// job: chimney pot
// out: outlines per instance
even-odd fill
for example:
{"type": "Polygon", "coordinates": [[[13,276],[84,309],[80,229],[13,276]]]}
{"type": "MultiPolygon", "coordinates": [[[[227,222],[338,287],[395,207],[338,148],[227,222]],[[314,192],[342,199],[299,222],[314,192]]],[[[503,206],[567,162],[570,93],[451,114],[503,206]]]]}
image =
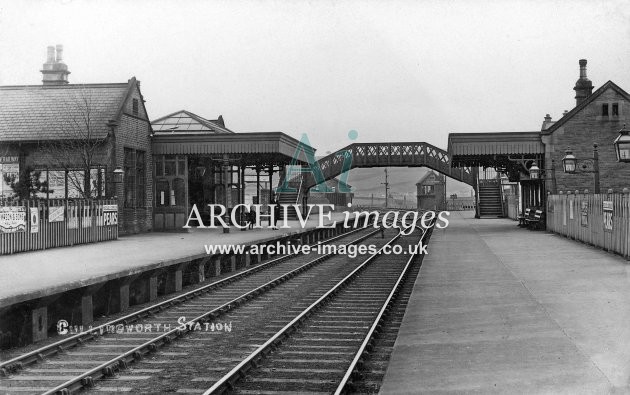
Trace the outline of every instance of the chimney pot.
{"type": "Polygon", "coordinates": [[[47,63],[54,63],[55,61],[55,47],[53,46],[48,46],[47,49],[47,63]]]}
{"type": "Polygon", "coordinates": [[[63,45],[59,44],[57,45],[56,46],[56,62],[59,63],[63,63],[63,45]]]}

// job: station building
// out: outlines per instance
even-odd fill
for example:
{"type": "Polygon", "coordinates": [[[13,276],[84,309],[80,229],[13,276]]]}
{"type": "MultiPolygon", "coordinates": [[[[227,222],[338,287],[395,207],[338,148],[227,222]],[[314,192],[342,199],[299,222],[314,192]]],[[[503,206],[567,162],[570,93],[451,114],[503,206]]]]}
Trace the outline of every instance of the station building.
{"type": "Polygon", "coordinates": [[[8,199],[14,193],[4,176],[19,178],[29,174],[39,173],[40,181],[48,181],[49,189],[30,198],[86,199],[115,198],[118,205],[118,228],[121,235],[156,230],[181,230],[193,204],[198,206],[204,218],[208,216],[208,204],[222,204],[229,208],[241,203],[268,203],[273,197],[271,191],[288,164],[301,165],[315,152],[312,148],[281,132],[257,133],[236,133],[226,127],[223,118],[209,119],[183,110],[156,119],[152,124],[147,113],[139,81],[134,77],[123,83],[91,84],[70,84],[68,67],[63,60],[63,46],[48,47],[47,59],[42,68],[43,85],[0,86],[0,199],[8,199]]]}
{"type": "MultiPolygon", "coordinates": [[[[155,230],[169,230],[180,229],[185,225],[193,203],[197,206],[204,219],[210,216],[208,205],[220,204],[230,209],[240,204],[269,204],[273,198],[273,185],[283,177],[286,166],[306,164],[308,155],[314,155],[314,150],[282,132],[248,133],[236,133],[226,128],[222,116],[215,120],[210,120],[187,111],[182,110],[153,121],[152,149],[155,168],[155,193],[154,222],[155,230]]],[[[297,193],[288,204],[297,204],[299,199],[297,193]]]]}
{"type": "MultiPolygon", "coordinates": [[[[630,114],[630,95],[612,81],[608,81],[595,90],[587,75],[587,61],[583,58],[579,63],[579,77],[574,86],[576,105],[555,121],[547,114],[539,131],[508,133],[453,133],[449,135],[448,147],[453,167],[477,166],[483,169],[493,168],[499,173],[506,174],[510,182],[519,182],[521,211],[528,207],[544,207],[546,194],[578,190],[583,193],[586,188],[590,193],[606,192],[609,188],[616,192],[628,186],[627,181],[630,177],[630,167],[617,161],[613,142],[624,128],[630,114]],[[567,155],[568,149],[578,160],[579,167],[573,174],[563,171],[562,159],[567,155]],[[599,171],[593,168],[596,154],[598,158],[599,171]],[[597,172],[599,181],[594,177],[597,172]],[[595,153],[593,144],[597,145],[595,153]]],[[[492,184],[494,180],[480,176],[479,187],[492,184]]]]}
{"type": "Polygon", "coordinates": [[[2,164],[2,194],[6,199],[12,192],[4,176],[19,175],[28,172],[38,171],[42,180],[48,180],[49,192],[37,194],[39,198],[51,198],[70,199],[116,197],[119,208],[119,228],[122,233],[137,233],[152,229],[153,190],[151,128],[139,82],[134,77],[123,83],[91,84],[68,84],[68,66],[63,62],[63,46],[48,47],[48,55],[41,71],[43,75],[43,85],[0,86],[0,160],[2,164]],[[115,170],[123,173],[123,182],[115,182],[115,170]]]}

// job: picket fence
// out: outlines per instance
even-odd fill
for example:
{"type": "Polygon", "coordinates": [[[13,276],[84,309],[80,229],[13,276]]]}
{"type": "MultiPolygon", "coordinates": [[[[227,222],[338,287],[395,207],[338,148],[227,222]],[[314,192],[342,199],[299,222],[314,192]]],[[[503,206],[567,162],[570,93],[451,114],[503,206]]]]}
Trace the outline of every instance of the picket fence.
{"type": "Polygon", "coordinates": [[[118,208],[116,200],[76,200],[52,199],[50,200],[0,201],[0,255],[59,247],[118,239],[118,208]]]}
{"type": "Polygon", "coordinates": [[[621,255],[627,259],[630,258],[630,194],[624,189],[624,193],[590,194],[570,193],[566,194],[548,195],[547,204],[547,221],[546,225],[548,230],[621,255]]]}

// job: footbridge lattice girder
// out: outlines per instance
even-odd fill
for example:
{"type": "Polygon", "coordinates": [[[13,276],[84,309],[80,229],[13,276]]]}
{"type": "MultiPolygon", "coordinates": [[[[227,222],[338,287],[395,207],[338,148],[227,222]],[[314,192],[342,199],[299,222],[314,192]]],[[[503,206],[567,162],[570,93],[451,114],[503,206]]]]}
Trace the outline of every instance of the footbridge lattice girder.
{"type": "MultiPolygon", "coordinates": [[[[354,143],[317,161],[325,181],[329,180],[352,168],[379,167],[428,167],[456,180],[474,186],[476,178],[472,168],[466,167],[452,168],[449,155],[446,151],[424,142],[415,142],[411,143],[354,143]]],[[[318,184],[313,173],[305,173],[304,185],[305,191],[318,184]]]]}

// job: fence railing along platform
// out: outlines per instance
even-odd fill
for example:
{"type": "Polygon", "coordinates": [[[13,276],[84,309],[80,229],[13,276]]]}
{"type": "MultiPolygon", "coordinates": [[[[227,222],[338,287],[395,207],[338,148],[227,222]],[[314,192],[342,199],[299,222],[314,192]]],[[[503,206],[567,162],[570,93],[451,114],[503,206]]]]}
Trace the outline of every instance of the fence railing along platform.
{"type": "Polygon", "coordinates": [[[623,193],[592,194],[574,193],[562,193],[555,195],[548,195],[547,204],[547,230],[590,244],[621,255],[627,259],[630,259],[630,193],[625,188],[623,193]]]}
{"type": "Polygon", "coordinates": [[[76,200],[53,199],[49,200],[0,201],[0,255],[81,244],[118,239],[118,207],[115,200],[76,200]]]}

